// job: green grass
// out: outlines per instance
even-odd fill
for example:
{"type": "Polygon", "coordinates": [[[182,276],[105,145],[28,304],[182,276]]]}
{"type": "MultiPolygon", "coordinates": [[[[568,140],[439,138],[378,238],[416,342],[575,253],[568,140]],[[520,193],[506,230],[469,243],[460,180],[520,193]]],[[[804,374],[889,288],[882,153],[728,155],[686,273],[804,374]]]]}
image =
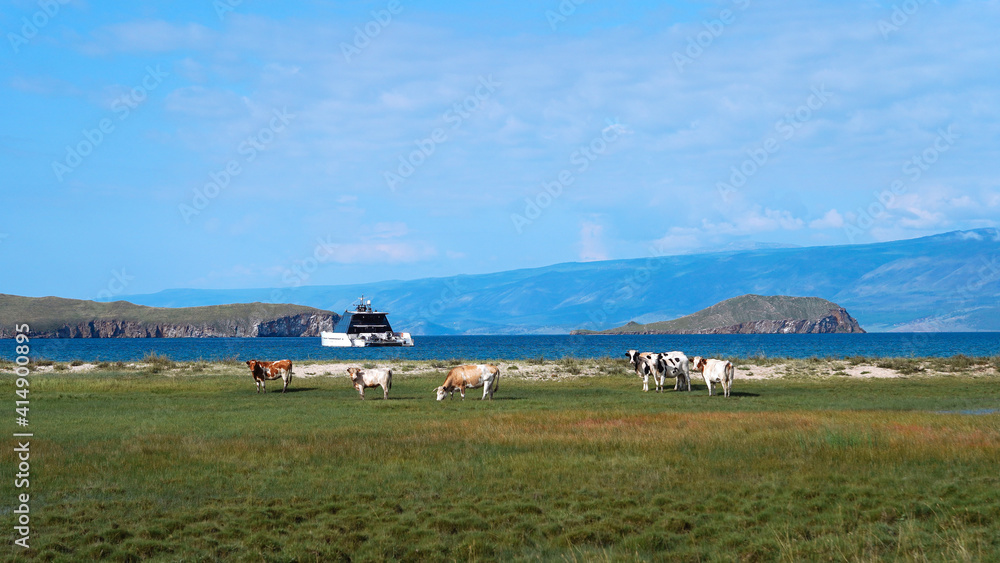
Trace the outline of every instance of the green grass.
{"type": "MultiPolygon", "coordinates": [[[[93,559],[132,560],[622,560],[791,561],[814,560],[996,560],[1000,555],[1000,414],[974,416],[941,412],[996,408],[1000,403],[998,377],[949,376],[895,380],[797,379],[735,382],[733,398],[709,397],[703,384],[690,393],[643,393],[634,377],[606,376],[553,381],[503,380],[494,402],[480,402],[474,389],[465,401],[434,402],[432,391],[440,377],[395,377],[388,402],[375,391],[363,403],[345,378],[294,379],[288,393],[255,394],[248,375],[166,375],[132,371],[32,376],[32,552],[8,551],[6,558],[70,561],[93,559]]],[[[2,479],[0,496],[14,499],[13,479],[2,479]]],[[[13,397],[13,381],[6,377],[0,383],[4,396],[13,397]]],[[[0,464],[13,468],[13,455],[7,447],[0,464]]]]}

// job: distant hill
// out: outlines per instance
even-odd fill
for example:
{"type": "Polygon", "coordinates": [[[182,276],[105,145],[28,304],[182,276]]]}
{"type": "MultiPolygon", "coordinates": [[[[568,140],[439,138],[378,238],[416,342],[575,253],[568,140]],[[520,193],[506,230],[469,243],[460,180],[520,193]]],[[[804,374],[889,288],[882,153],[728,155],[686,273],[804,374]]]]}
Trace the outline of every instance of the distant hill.
{"type": "Polygon", "coordinates": [[[631,322],[623,326],[599,332],[583,330],[573,332],[577,334],[738,334],[827,333],[860,333],[865,332],[843,307],[824,299],[811,297],[743,295],[722,302],[692,314],[674,320],[644,324],[631,322]]]}
{"type": "Polygon", "coordinates": [[[309,307],[296,305],[255,303],[182,308],[160,308],[137,305],[123,301],[108,303],[52,297],[34,298],[0,294],[0,338],[13,338],[14,323],[28,323],[33,337],[92,338],[129,337],[318,336],[321,330],[331,330],[340,315],[309,307]]]}
{"type": "Polygon", "coordinates": [[[229,290],[175,289],[149,295],[126,296],[130,301],[147,305],[175,307],[270,300],[276,290],[284,301],[340,312],[364,292],[380,309],[388,311],[394,328],[417,334],[500,334],[565,333],[578,328],[601,330],[623,325],[631,320],[642,323],[674,319],[733,297],[747,294],[816,296],[843,305],[868,331],[1000,331],[1000,232],[996,229],[978,229],[885,243],[797,248],[772,248],[567,264],[486,274],[347,285],[229,290]]]}

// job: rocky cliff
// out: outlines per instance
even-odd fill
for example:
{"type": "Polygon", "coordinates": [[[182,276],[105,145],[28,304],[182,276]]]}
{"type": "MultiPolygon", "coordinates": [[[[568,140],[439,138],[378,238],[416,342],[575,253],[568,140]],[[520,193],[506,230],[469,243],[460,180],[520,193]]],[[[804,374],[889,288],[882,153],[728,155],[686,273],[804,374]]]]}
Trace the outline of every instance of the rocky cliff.
{"type": "Polygon", "coordinates": [[[335,323],[335,314],[299,314],[275,319],[255,321],[231,320],[227,322],[206,324],[181,324],[102,319],[63,325],[52,330],[32,331],[32,336],[38,338],[154,338],[217,337],[282,337],[319,336],[321,331],[331,331],[335,323]]]}
{"type": "Polygon", "coordinates": [[[675,332],[677,334],[788,334],[792,333],[805,334],[828,333],[865,333],[856,320],[850,316],[844,308],[832,309],[829,315],[816,320],[798,319],[772,320],[762,320],[696,331],[675,332]]]}
{"type": "Polygon", "coordinates": [[[577,334],[771,334],[864,333],[858,322],[844,308],[824,299],[804,297],[744,295],[724,301],[690,315],[675,320],[645,324],[632,322],[617,328],[601,332],[583,331],[573,331],[577,334]]]}
{"type": "Polygon", "coordinates": [[[32,298],[0,294],[0,338],[13,338],[14,324],[29,324],[31,338],[172,338],[197,337],[280,337],[319,336],[321,331],[330,331],[339,319],[339,315],[318,309],[293,305],[256,303],[184,308],[159,308],[139,306],[125,302],[103,303],[55,298],[32,298]]]}

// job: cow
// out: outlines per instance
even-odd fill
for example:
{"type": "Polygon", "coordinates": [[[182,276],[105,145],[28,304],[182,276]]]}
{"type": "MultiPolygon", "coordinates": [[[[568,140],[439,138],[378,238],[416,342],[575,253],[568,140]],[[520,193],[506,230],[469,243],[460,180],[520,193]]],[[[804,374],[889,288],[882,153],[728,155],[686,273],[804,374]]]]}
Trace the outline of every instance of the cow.
{"type": "Polygon", "coordinates": [[[694,369],[702,371],[704,379],[708,388],[710,396],[714,395],[714,384],[719,383],[722,385],[725,397],[729,397],[731,392],[731,387],[735,373],[735,369],[732,363],[728,361],[713,359],[708,359],[697,356],[692,359],[692,365],[694,369]]]}
{"type": "Polygon", "coordinates": [[[391,390],[392,378],[392,372],[391,368],[366,369],[351,367],[346,370],[349,377],[359,393],[361,400],[364,400],[364,389],[381,386],[383,390],[383,400],[387,399],[388,390],[391,390]]]}
{"type": "Polygon", "coordinates": [[[287,359],[273,362],[267,361],[250,360],[245,363],[249,367],[257,388],[258,394],[262,391],[266,393],[265,380],[274,380],[280,378],[283,380],[283,387],[282,394],[286,390],[292,378],[292,372],[293,366],[290,360],[287,359]]]}
{"type": "Polygon", "coordinates": [[[649,352],[643,352],[641,353],[636,350],[629,350],[625,353],[633,367],[637,376],[643,378],[643,391],[648,391],[648,378],[650,373],[654,373],[655,379],[655,365],[652,361],[653,354],[649,352]]]}
{"type": "Polygon", "coordinates": [[[438,402],[448,396],[453,398],[454,390],[459,390],[464,401],[466,389],[483,387],[483,395],[481,400],[485,400],[488,396],[491,401],[494,393],[499,389],[500,370],[497,366],[489,364],[481,364],[479,365],[461,365],[450,370],[443,385],[435,388],[438,402]]]}
{"type": "Polygon", "coordinates": [[[657,391],[661,390],[664,380],[668,377],[675,378],[675,385],[674,390],[678,392],[685,383],[688,391],[691,391],[690,372],[690,367],[689,360],[683,352],[675,351],[665,353],[655,354],[652,359],[654,366],[653,373],[658,385],[657,391]]]}

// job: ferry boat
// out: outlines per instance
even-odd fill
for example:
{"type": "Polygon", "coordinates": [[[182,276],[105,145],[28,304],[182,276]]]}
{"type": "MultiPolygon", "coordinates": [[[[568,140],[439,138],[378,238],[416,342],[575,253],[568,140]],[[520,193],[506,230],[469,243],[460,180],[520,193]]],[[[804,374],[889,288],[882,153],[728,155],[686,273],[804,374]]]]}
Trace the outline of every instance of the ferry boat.
{"type": "Polygon", "coordinates": [[[395,346],[413,346],[413,340],[410,334],[405,332],[399,333],[393,331],[388,321],[386,312],[378,311],[372,308],[370,300],[365,301],[363,294],[354,310],[346,310],[332,332],[321,331],[321,346],[338,347],[372,347],[395,346]]]}

